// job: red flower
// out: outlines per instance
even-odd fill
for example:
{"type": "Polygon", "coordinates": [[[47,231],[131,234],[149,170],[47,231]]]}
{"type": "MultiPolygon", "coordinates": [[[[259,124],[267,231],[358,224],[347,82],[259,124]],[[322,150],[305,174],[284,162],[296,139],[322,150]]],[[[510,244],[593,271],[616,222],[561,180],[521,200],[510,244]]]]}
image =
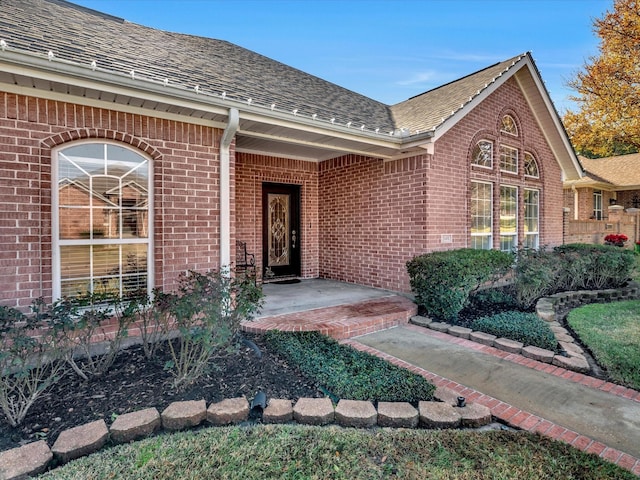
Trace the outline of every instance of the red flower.
{"type": "Polygon", "coordinates": [[[604,240],[606,244],[619,245],[621,245],[628,240],[627,236],[623,234],[610,234],[606,236],[605,236],[604,240]]]}

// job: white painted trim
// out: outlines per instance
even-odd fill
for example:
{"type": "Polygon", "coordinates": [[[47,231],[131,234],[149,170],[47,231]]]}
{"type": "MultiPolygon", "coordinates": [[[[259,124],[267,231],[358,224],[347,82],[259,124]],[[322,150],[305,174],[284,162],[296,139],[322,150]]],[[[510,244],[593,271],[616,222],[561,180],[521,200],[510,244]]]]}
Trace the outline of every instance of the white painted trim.
{"type": "Polygon", "coordinates": [[[229,274],[231,265],[231,225],[230,206],[231,202],[230,195],[230,146],[238,130],[239,122],[239,113],[236,108],[229,109],[228,124],[221,137],[220,152],[220,271],[229,274]]]}

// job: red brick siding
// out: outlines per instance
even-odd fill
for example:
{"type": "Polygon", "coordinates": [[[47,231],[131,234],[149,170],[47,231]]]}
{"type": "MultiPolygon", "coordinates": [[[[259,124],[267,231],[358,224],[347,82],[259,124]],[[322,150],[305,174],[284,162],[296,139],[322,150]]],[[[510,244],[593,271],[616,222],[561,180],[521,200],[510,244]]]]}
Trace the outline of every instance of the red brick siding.
{"type": "Polygon", "coordinates": [[[178,273],[190,269],[204,270],[217,267],[219,263],[219,141],[221,130],[209,127],[19,95],[0,92],[0,192],[4,200],[0,206],[0,276],[0,304],[27,307],[36,296],[51,300],[51,149],[77,139],[88,138],[113,140],[131,145],[152,157],[154,204],[155,285],[169,290],[174,287],[178,273]]]}
{"type": "Polygon", "coordinates": [[[279,158],[238,152],[236,156],[235,199],[235,238],[246,243],[248,252],[255,253],[259,276],[262,277],[262,184],[266,182],[299,185],[301,198],[300,212],[301,216],[301,236],[300,241],[301,255],[301,277],[306,278],[314,278],[319,276],[318,261],[319,254],[318,187],[318,164],[313,162],[279,158]]]}
{"type": "Polygon", "coordinates": [[[429,209],[429,230],[436,233],[451,231],[456,233],[453,247],[470,246],[470,180],[493,182],[494,186],[494,248],[499,248],[499,184],[518,187],[519,202],[518,221],[518,241],[522,242],[524,238],[524,213],[523,196],[525,188],[540,189],[540,245],[558,245],[562,243],[563,197],[560,168],[521,92],[514,79],[510,79],[468,114],[436,142],[434,160],[428,176],[429,205],[441,205],[436,211],[429,209]],[[484,138],[494,141],[493,170],[469,166],[471,150],[477,141],[484,138]],[[500,171],[499,160],[499,147],[500,143],[518,148],[519,154],[517,175],[500,171]],[[524,177],[524,151],[532,153],[537,160],[540,172],[540,179],[524,177]],[[500,120],[506,114],[510,114],[517,121],[519,133],[518,138],[499,132],[500,120]],[[464,236],[464,241],[458,241],[458,235],[464,236]]]}
{"type": "Polygon", "coordinates": [[[356,155],[351,155],[320,163],[320,276],[382,288],[405,291],[409,289],[405,263],[418,253],[425,251],[425,220],[426,216],[425,181],[428,159],[423,156],[388,162],[356,155]]]}

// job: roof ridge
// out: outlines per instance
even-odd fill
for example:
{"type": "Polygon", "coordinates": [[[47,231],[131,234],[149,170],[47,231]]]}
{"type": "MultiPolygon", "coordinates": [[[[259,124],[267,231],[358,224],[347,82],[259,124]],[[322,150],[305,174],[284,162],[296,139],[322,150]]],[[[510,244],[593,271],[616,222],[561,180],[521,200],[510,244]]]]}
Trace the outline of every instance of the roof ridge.
{"type": "MultiPolygon", "coordinates": [[[[521,59],[526,56],[528,52],[524,53],[506,60],[500,61],[458,78],[411,97],[399,103],[402,103],[408,101],[435,91],[439,89],[443,88],[472,77],[495,67],[501,64],[506,64],[511,62],[511,65],[504,71],[507,71],[511,68],[521,59]]],[[[494,79],[498,77],[496,76],[494,79]]]]}

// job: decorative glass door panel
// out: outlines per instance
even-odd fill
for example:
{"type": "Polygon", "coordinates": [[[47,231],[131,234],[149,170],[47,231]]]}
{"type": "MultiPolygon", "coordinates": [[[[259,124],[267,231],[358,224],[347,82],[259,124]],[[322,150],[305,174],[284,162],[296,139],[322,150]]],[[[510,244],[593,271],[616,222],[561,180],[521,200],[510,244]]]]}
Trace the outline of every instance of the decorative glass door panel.
{"type": "Polygon", "coordinates": [[[300,221],[299,215],[300,195],[300,187],[296,185],[263,183],[263,274],[265,280],[281,277],[300,276],[300,233],[299,229],[300,221]]]}
{"type": "Polygon", "coordinates": [[[268,260],[267,264],[269,267],[278,266],[290,265],[289,245],[290,237],[289,233],[290,223],[290,200],[289,195],[268,193],[268,260]]]}

